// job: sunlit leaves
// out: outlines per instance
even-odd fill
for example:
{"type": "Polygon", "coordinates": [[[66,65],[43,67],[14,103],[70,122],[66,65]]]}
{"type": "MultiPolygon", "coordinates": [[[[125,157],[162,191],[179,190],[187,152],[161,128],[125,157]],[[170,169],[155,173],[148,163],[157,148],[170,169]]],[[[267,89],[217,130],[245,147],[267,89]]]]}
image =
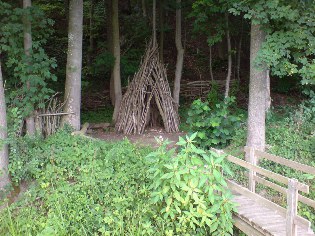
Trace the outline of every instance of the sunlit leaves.
{"type": "Polygon", "coordinates": [[[207,235],[212,231],[212,235],[216,235],[220,232],[226,235],[231,235],[233,229],[231,212],[234,208],[231,200],[231,194],[227,193],[226,183],[221,172],[227,168],[224,161],[226,157],[201,149],[194,145],[195,141],[198,137],[198,133],[195,133],[191,136],[186,136],[186,138],[181,138],[177,144],[179,149],[178,155],[164,150],[166,145],[162,145],[159,149],[148,156],[151,166],[149,173],[159,173],[150,177],[152,181],[150,188],[152,192],[151,197],[151,201],[161,213],[164,219],[173,222],[168,229],[173,231],[180,235],[188,234],[194,235],[198,232],[203,235],[207,235]]]}

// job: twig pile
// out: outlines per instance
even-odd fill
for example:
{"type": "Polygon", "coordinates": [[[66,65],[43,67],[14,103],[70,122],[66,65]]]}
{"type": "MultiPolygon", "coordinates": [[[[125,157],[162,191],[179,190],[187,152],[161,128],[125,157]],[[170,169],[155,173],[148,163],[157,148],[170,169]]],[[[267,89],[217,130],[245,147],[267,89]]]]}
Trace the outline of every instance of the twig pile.
{"type": "Polygon", "coordinates": [[[52,97],[49,101],[47,106],[37,112],[36,118],[35,120],[36,130],[46,137],[51,135],[55,133],[61,126],[61,120],[62,116],[67,115],[69,115],[69,113],[63,113],[63,109],[64,103],[61,103],[59,99],[56,97],[57,93],[56,95],[52,97]]]}
{"type": "Polygon", "coordinates": [[[155,102],[162,119],[164,126],[166,132],[179,132],[179,118],[176,105],[175,107],[167,79],[166,69],[159,59],[158,48],[151,43],[148,46],[140,67],[139,70],[135,75],[123,97],[115,128],[116,132],[127,134],[142,134],[151,118],[150,112],[153,104],[155,102]]]}

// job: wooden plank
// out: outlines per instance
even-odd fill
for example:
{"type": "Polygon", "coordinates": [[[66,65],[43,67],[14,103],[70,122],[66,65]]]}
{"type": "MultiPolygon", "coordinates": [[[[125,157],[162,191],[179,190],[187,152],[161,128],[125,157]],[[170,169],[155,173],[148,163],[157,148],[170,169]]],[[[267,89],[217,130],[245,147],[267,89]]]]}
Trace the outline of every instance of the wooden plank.
{"type": "MultiPolygon", "coordinates": [[[[256,172],[269,178],[271,178],[277,181],[287,185],[289,181],[289,178],[262,168],[251,164],[245,161],[230,155],[227,155],[227,160],[231,162],[241,166],[250,170],[252,170],[256,172]]],[[[298,182],[297,187],[297,189],[306,193],[309,193],[309,186],[305,184],[298,182]]]]}
{"type": "MultiPolygon", "coordinates": [[[[315,175],[315,168],[307,165],[302,164],[298,162],[290,160],[271,154],[257,150],[255,150],[255,154],[260,158],[264,158],[279,164],[284,165],[293,169],[297,170],[310,174],[315,175]]],[[[245,147],[244,149],[245,151],[249,151],[250,148],[249,147],[245,147]]]]}
{"type": "MultiPolygon", "coordinates": [[[[275,190],[283,194],[287,195],[287,189],[280,186],[267,180],[257,176],[255,176],[255,178],[256,182],[262,184],[275,190]]],[[[298,200],[303,203],[314,208],[315,210],[315,201],[308,198],[299,194],[298,196],[298,200]]]]}
{"type": "Polygon", "coordinates": [[[298,195],[298,191],[296,187],[298,181],[294,179],[289,180],[289,181],[287,201],[287,205],[286,224],[286,232],[287,236],[297,236],[297,226],[295,222],[295,218],[297,215],[298,195]]]}
{"type": "MultiPolygon", "coordinates": [[[[256,202],[258,204],[272,210],[277,211],[274,213],[277,213],[285,218],[286,218],[286,209],[268,200],[261,196],[250,191],[246,188],[239,185],[229,180],[226,180],[229,189],[236,191],[249,198],[256,202]]],[[[310,222],[302,217],[300,216],[296,216],[295,220],[298,225],[303,225],[307,227],[310,227],[310,222]]]]}
{"type": "Polygon", "coordinates": [[[237,228],[238,228],[243,232],[249,236],[263,236],[266,234],[263,234],[259,231],[254,228],[246,222],[244,221],[240,218],[236,216],[233,216],[234,224],[237,228]]]}
{"type": "MultiPolygon", "coordinates": [[[[249,190],[253,192],[255,192],[256,188],[256,183],[254,177],[256,176],[256,172],[252,170],[250,170],[249,173],[249,190]]],[[[255,149],[253,148],[249,148],[249,162],[253,165],[257,166],[257,161],[255,153],[255,149]]]]}

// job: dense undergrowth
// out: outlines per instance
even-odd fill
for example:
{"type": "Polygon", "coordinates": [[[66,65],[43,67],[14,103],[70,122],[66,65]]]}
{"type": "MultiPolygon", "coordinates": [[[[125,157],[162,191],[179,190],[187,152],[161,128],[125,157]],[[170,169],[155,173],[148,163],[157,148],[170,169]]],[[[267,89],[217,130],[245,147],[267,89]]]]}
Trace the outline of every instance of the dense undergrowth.
{"type": "Polygon", "coordinates": [[[220,173],[221,168],[225,168],[224,159],[217,156],[213,153],[208,153],[194,146],[193,137],[180,140],[180,152],[166,151],[166,144],[161,144],[160,148],[153,152],[148,148],[138,148],[126,140],[114,143],[109,143],[71,135],[68,131],[62,130],[44,140],[24,138],[17,142],[15,153],[11,152],[10,168],[12,179],[17,185],[21,180],[26,180],[31,184],[26,192],[0,215],[0,235],[180,235],[203,235],[212,233],[212,235],[232,235],[232,214],[233,206],[230,200],[230,193],[223,188],[226,184],[220,173]],[[211,189],[207,183],[212,183],[211,189]]]}

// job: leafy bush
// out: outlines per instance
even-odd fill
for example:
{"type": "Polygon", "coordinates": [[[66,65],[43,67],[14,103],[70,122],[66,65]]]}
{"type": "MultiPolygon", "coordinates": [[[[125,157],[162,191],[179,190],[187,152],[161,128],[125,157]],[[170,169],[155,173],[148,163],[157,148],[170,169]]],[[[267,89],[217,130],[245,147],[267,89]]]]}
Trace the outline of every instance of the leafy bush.
{"type": "Polygon", "coordinates": [[[152,183],[150,187],[152,203],[156,206],[158,211],[166,221],[165,226],[168,231],[177,235],[229,235],[233,233],[232,211],[234,210],[234,206],[231,200],[231,193],[226,189],[227,185],[221,173],[223,171],[230,173],[224,162],[224,157],[220,157],[216,154],[212,152],[207,152],[198,148],[194,145],[197,132],[185,141],[182,137],[178,143],[181,150],[174,158],[174,150],[166,151],[166,145],[162,145],[158,150],[149,154],[152,166],[149,170],[152,183]]]}
{"type": "MultiPolygon", "coordinates": [[[[139,225],[145,225],[148,216],[151,209],[148,205],[148,197],[145,196],[147,179],[145,155],[150,151],[146,149],[138,149],[127,141],[120,142],[115,144],[98,141],[72,136],[67,131],[60,131],[55,136],[51,136],[47,140],[38,142],[33,139],[23,141],[22,145],[18,145],[23,156],[13,155],[10,161],[10,169],[13,180],[18,183],[21,179],[36,179],[31,187],[24,195],[21,201],[10,206],[8,214],[1,215],[0,235],[84,235],[99,232],[105,235],[113,235],[124,232],[133,234],[131,230],[138,230],[139,225]],[[32,216],[32,224],[28,223],[32,216]],[[123,222],[129,222],[126,227],[123,222]],[[137,220],[132,221],[135,216],[137,220]]],[[[141,226],[141,232],[145,232],[145,226],[141,226]]]]}
{"type": "MultiPolygon", "coordinates": [[[[68,131],[62,130],[44,140],[37,138],[25,138],[18,141],[16,154],[12,155],[10,161],[10,170],[13,182],[19,183],[23,179],[29,179],[30,186],[18,201],[9,206],[0,216],[0,235],[128,235],[173,235],[171,231],[176,231],[175,223],[171,218],[163,217],[157,205],[152,203],[150,186],[160,182],[159,188],[165,188],[168,182],[159,176],[153,176],[149,170],[152,164],[152,158],[156,153],[147,158],[145,157],[151,152],[149,148],[138,148],[126,140],[116,143],[109,143],[71,135],[68,131]]],[[[230,195],[222,190],[225,184],[219,171],[221,164],[224,170],[223,159],[215,160],[216,156],[212,155],[208,156],[191,144],[191,137],[186,147],[182,140],[181,145],[189,152],[185,155],[182,151],[177,158],[164,159],[165,163],[171,164],[173,160],[186,157],[191,167],[200,165],[200,161],[204,157],[204,163],[208,163],[208,168],[200,166],[198,170],[194,171],[197,175],[202,170],[215,174],[207,176],[203,173],[201,181],[210,181],[215,186],[211,186],[204,182],[199,189],[208,191],[204,195],[197,190],[192,191],[189,200],[189,206],[193,207],[192,211],[195,218],[200,214],[209,214],[207,218],[198,218],[199,222],[198,230],[209,230],[206,225],[210,224],[212,228],[223,229],[230,233],[231,213],[232,206],[229,201],[230,195]],[[222,191],[224,199],[212,192],[222,191]],[[195,204],[198,196],[199,205],[195,204]],[[204,213],[200,212],[203,208],[204,213]]],[[[186,182],[187,186],[194,185],[193,171],[189,173],[183,173],[180,187],[186,182]]],[[[194,219],[187,215],[185,219],[186,225],[195,225],[194,219]]],[[[188,208],[182,204],[179,209],[184,215],[188,208]]],[[[188,229],[195,235],[200,232],[196,230],[188,229]]],[[[166,154],[156,158],[160,160],[166,158],[166,154]]],[[[172,195],[174,190],[170,189],[166,194],[172,195]]],[[[184,159],[178,165],[183,167],[184,159]]],[[[182,194],[184,190],[176,190],[182,194]]],[[[161,171],[166,171],[162,165],[161,171]]],[[[178,217],[178,224],[182,223],[178,217]]],[[[160,206],[164,205],[162,200],[160,206]]],[[[154,191],[158,191],[157,187],[154,191]]]]}
{"type": "Polygon", "coordinates": [[[235,97],[227,98],[223,101],[218,103],[211,107],[208,101],[203,102],[199,99],[194,101],[188,113],[188,117],[187,122],[189,124],[191,132],[198,132],[197,139],[198,144],[204,147],[216,146],[223,147],[229,144],[229,142],[232,138],[235,131],[240,125],[242,115],[233,115],[230,110],[230,107],[235,103],[235,97]]]}

